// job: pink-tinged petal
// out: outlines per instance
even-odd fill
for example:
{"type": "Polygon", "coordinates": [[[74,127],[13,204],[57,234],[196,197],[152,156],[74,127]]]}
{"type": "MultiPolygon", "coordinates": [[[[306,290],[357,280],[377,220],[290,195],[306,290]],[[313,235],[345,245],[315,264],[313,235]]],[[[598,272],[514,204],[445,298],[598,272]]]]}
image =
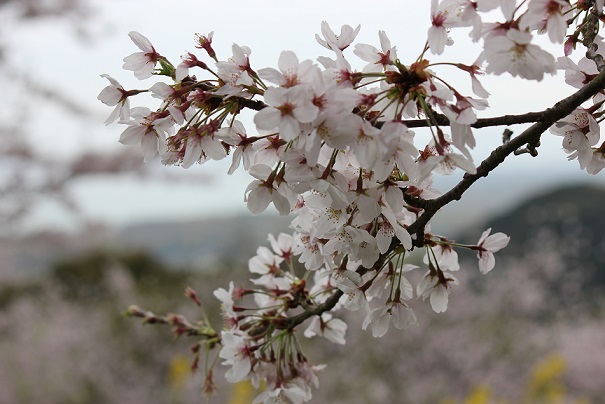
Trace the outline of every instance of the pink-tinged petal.
{"type": "Polygon", "coordinates": [[[117,105],[112,111],[111,113],[104,123],[106,124],[104,125],[108,125],[116,120],[120,114],[121,110],[121,105],[117,105]]]}
{"type": "Polygon", "coordinates": [[[234,361],[231,368],[225,373],[225,378],[231,383],[236,383],[244,380],[246,376],[247,376],[251,369],[251,362],[249,358],[244,358],[239,360],[234,361]]]}
{"type": "Polygon", "coordinates": [[[486,91],[486,90],[478,79],[474,76],[472,76],[472,91],[478,96],[484,98],[488,98],[490,94],[490,93],[486,91]]]}
{"type": "Polygon", "coordinates": [[[231,175],[235,172],[240,165],[241,160],[244,155],[244,151],[243,147],[238,147],[233,153],[232,159],[232,163],[228,171],[228,174],[231,175]]]}
{"type": "Polygon", "coordinates": [[[285,74],[290,74],[296,71],[299,65],[299,61],[295,53],[291,51],[282,51],[279,58],[278,62],[278,66],[281,71],[285,74]]]}
{"type": "Polygon", "coordinates": [[[445,27],[441,26],[431,26],[428,31],[428,41],[431,53],[434,54],[439,55],[443,53],[448,39],[448,35],[445,27]]]}
{"type": "Polygon", "coordinates": [[[323,330],[325,338],[334,343],[342,345],[346,344],[345,333],[347,328],[347,324],[343,321],[339,319],[332,319],[326,324],[326,328],[323,330]]]}
{"type": "Polygon", "coordinates": [[[491,231],[491,228],[489,228],[483,232],[477,244],[478,245],[482,245],[482,244],[489,235],[491,231]]]}
{"type": "Polygon", "coordinates": [[[293,115],[299,122],[304,123],[308,123],[312,121],[316,118],[319,113],[319,108],[310,102],[302,102],[304,103],[297,104],[293,111],[293,115]]]}
{"type": "Polygon", "coordinates": [[[256,113],[253,120],[255,124],[259,130],[263,130],[270,131],[275,129],[279,126],[281,119],[281,112],[275,108],[271,107],[267,107],[256,113]]]}
{"type": "Polygon", "coordinates": [[[507,246],[511,238],[503,233],[499,232],[494,234],[487,238],[483,244],[483,248],[487,250],[492,252],[496,252],[507,246]]]}
{"type": "Polygon", "coordinates": [[[103,89],[98,96],[97,99],[103,103],[109,106],[113,106],[117,105],[120,101],[123,95],[121,91],[119,91],[117,87],[113,86],[108,86],[103,89]]]}
{"type": "Polygon", "coordinates": [[[154,49],[151,43],[146,37],[139,33],[135,31],[131,31],[128,35],[135,44],[140,49],[145,52],[148,53],[154,52],[154,49]]]}
{"type": "Polygon", "coordinates": [[[361,59],[367,62],[372,63],[377,62],[380,58],[378,49],[373,46],[366,44],[356,44],[353,53],[361,59]]]}
{"type": "Polygon", "coordinates": [[[137,71],[143,68],[149,62],[149,58],[142,52],[137,52],[125,57],[123,60],[124,61],[123,68],[126,70],[137,71]]]}
{"type": "Polygon", "coordinates": [[[125,145],[131,145],[140,143],[146,131],[146,127],[136,125],[138,126],[131,126],[125,129],[122,133],[120,137],[119,142],[125,145]]]}
{"type": "Polygon", "coordinates": [[[158,140],[157,136],[154,131],[148,131],[143,137],[141,143],[141,149],[145,162],[151,161],[158,153],[158,140]]]}
{"type": "Polygon", "coordinates": [[[234,43],[232,46],[233,58],[233,59],[238,66],[245,66],[248,62],[248,57],[251,53],[250,49],[246,46],[240,46],[234,43]]]}
{"type": "Polygon", "coordinates": [[[385,31],[379,30],[379,39],[381,44],[381,48],[384,53],[385,53],[391,50],[391,43],[385,31]]]}
{"type": "Polygon", "coordinates": [[[172,118],[178,125],[182,125],[185,121],[185,117],[182,111],[179,110],[179,109],[172,105],[167,108],[169,113],[172,118]]]}
{"type": "Polygon", "coordinates": [[[297,136],[299,135],[300,131],[300,125],[298,121],[292,116],[283,116],[280,121],[279,125],[280,137],[287,141],[293,140],[297,136]]]}
{"type": "Polygon", "coordinates": [[[250,168],[249,173],[249,174],[258,179],[266,180],[271,174],[273,170],[270,166],[263,164],[256,164],[250,168]]]}
{"type": "Polygon", "coordinates": [[[119,108],[119,118],[120,118],[119,122],[122,123],[127,123],[130,118],[130,103],[128,98],[127,98],[123,101],[122,106],[118,106],[115,108],[119,108]]]}
{"type": "Polygon", "coordinates": [[[177,66],[175,74],[175,78],[177,82],[181,82],[183,79],[189,75],[189,69],[185,63],[182,63],[177,66]]]}
{"type": "Polygon", "coordinates": [[[493,269],[495,265],[495,258],[493,254],[489,252],[481,252],[478,254],[479,258],[479,268],[481,273],[485,275],[493,269]]]}
{"type": "Polygon", "coordinates": [[[185,153],[183,157],[182,166],[184,168],[188,168],[198,161],[199,161],[202,155],[202,148],[201,143],[199,139],[195,139],[189,138],[187,141],[186,146],[185,153]]]}
{"type": "Polygon", "coordinates": [[[372,334],[374,338],[380,338],[386,334],[389,328],[390,322],[390,314],[384,312],[383,313],[384,309],[376,309],[376,311],[372,314],[377,313],[371,317],[376,317],[372,322],[372,334]]]}
{"type": "Polygon", "coordinates": [[[160,99],[165,99],[167,98],[174,93],[174,88],[165,83],[159,82],[150,87],[149,90],[152,93],[152,97],[160,99]]]}
{"type": "Polygon", "coordinates": [[[155,64],[151,62],[148,62],[142,69],[135,71],[134,72],[135,77],[139,79],[139,80],[143,80],[151,77],[153,71],[155,67],[155,64]]]}
{"type": "Polygon", "coordinates": [[[284,88],[268,88],[263,95],[265,102],[269,105],[276,107],[278,107],[288,102],[288,89],[284,88]]]}
{"type": "Polygon", "coordinates": [[[275,207],[278,211],[281,216],[287,216],[291,211],[291,207],[289,202],[287,198],[276,191],[272,191],[272,197],[273,203],[275,207]]]}
{"type": "Polygon", "coordinates": [[[261,186],[259,181],[259,184],[251,190],[247,197],[247,206],[249,210],[253,215],[257,215],[263,213],[271,202],[271,196],[267,187],[261,186]]]}
{"type": "Polygon", "coordinates": [[[109,75],[105,74],[101,74],[100,76],[109,80],[112,85],[119,88],[122,88],[122,85],[115,79],[109,75]]]}
{"type": "Polygon", "coordinates": [[[566,21],[561,15],[549,18],[547,22],[547,31],[551,42],[562,43],[564,42],[566,32],[568,27],[566,21]]]}
{"type": "Polygon", "coordinates": [[[513,14],[514,16],[514,11],[516,8],[516,1],[501,1],[500,3],[502,12],[507,20],[508,21],[512,20],[513,14]]]}
{"type": "Polygon", "coordinates": [[[258,73],[261,78],[275,84],[280,85],[284,84],[284,78],[282,73],[277,70],[273,68],[264,68],[259,70],[258,69],[258,73]]]}
{"type": "Polygon", "coordinates": [[[416,294],[420,297],[426,298],[428,296],[429,288],[432,288],[432,282],[429,276],[424,276],[421,280],[416,286],[416,294]]]}
{"type": "Polygon", "coordinates": [[[401,330],[406,329],[409,325],[413,325],[417,324],[416,316],[411,308],[406,307],[402,304],[396,304],[392,311],[392,319],[393,323],[396,328],[401,330]]]}
{"type": "Polygon", "coordinates": [[[452,154],[448,155],[448,157],[456,166],[471,174],[476,174],[476,168],[472,162],[463,156],[458,154],[452,154]]]}
{"type": "Polygon", "coordinates": [[[437,286],[432,292],[430,296],[430,301],[432,309],[437,313],[445,312],[447,309],[449,297],[449,291],[445,288],[441,286],[437,286]]]}
{"type": "Polygon", "coordinates": [[[206,135],[202,141],[202,145],[204,152],[210,159],[215,160],[219,160],[227,156],[224,148],[221,143],[217,140],[212,139],[206,135]]]}

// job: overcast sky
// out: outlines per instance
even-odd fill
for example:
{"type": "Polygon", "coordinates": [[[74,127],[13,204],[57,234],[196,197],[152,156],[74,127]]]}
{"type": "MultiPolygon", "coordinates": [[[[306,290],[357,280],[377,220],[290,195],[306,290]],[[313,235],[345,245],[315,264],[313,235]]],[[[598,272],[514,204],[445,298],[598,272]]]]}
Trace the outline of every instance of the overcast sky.
{"type": "MultiPolygon", "coordinates": [[[[117,142],[123,127],[116,124],[105,127],[103,122],[111,110],[96,100],[98,93],[107,83],[99,74],[111,74],[127,88],[149,87],[153,81],[139,82],[132,74],[121,69],[124,57],[138,50],[128,37],[128,31],[135,30],[148,37],[158,51],[175,63],[185,51],[194,51],[193,40],[195,33],[206,34],[214,30],[214,47],[221,59],[229,57],[232,42],[252,48],[251,61],[254,69],[276,65],[281,50],[293,50],[301,59],[314,59],[320,55],[330,56],[329,52],[316,43],[313,35],[320,32],[320,22],[325,19],[337,31],[343,23],[362,27],[356,43],[368,43],[379,47],[377,30],[385,30],[398,50],[399,57],[406,65],[417,57],[424,43],[429,22],[429,1],[358,1],[336,2],[309,0],[303,2],[249,1],[233,0],[228,2],[136,0],[99,0],[89,2],[91,16],[78,24],[90,37],[86,40],[76,38],[73,21],[51,19],[25,24],[10,24],[2,31],[11,33],[4,41],[8,46],[10,66],[22,69],[41,83],[61,90],[62,94],[87,111],[85,115],[75,115],[55,106],[44,104],[36,105],[36,114],[27,122],[40,148],[67,158],[85,150],[122,148],[117,142]]],[[[228,159],[222,162],[191,167],[192,175],[204,175],[203,179],[175,185],[130,179],[114,180],[98,179],[79,183],[73,189],[89,215],[114,224],[244,213],[243,192],[249,180],[245,174],[226,177],[228,159]]],[[[577,162],[567,162],[560,146],[560,138],[545,134],[539,158],[520,156],[508,161],[463,200],[478,212],[493,207],[499,209],[533,189],[542,189],[557,182],[584,181],[603,183],[605,172],[593,177],[579,170],[577,162]]],[[[544,109],[573,91],[559,78],[547,77],[542,83],[533,83],[502,76],[484,79],[484,85],[492,94],[489,101],[492,106],[483,116],[520,113],[544,109]]],[[[459,46],[450,47],[438,60],[471,63],[475,60],[478,47],[466,39],[464,32],[454,38],[459,46]]],[[[503,127],[476,132],[478,146],[474,153],[477,164],[499,143],[503,127]]],[[[55,223],[60,214],[48,206],[36,216],[35,223],[55,223]]],[[[148,105],[134,100],[132,105],[156,106],[153,102],[148,105]]],[[[442,68],[443,75],[448,76],[452,69],[442,68]]],[[[469,89],[468,80],[463,80],[462,89],[469,89]]],[[[453,180],[439,180],[439,184],[445,185],[453,180]]],[[[349,50],[350,61],[356,59],[349,50]]],[[[165,170],[184,170],[178,167],[165,170]]],[[[2,85],[11,88],[5,80],[2,85]]]]}

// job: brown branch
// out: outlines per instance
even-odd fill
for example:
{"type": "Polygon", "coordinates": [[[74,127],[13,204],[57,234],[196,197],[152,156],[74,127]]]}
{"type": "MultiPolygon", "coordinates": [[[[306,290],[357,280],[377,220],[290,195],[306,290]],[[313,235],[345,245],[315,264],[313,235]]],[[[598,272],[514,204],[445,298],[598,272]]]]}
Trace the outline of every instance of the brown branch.
{"type": "Polygon", "coordinates": [[[305,310],[301,313],[293,317],[287,318],[287,326],[286,328],[290,331],[294,330],[294,328],[308,319],[316,315],[320,317],[322,313],[332,310],[338,302],[341,297],[342,297],[343,293],[341,290],[337,289],[328,299],[321,304],[305,310]]]}
{"type": "Polygon", "coordinates": [[[567,116],[584,102],[605,88],[605,72],[602,72],[584,87],[568,97],[558,102],[551,108],[544,111],[538,121],[519,135],[496,149],[478,166],[476,174],[465,174],[462,180],[448,192],[435,199],[426,201],[423,214],[408,228],[409,233],[418,235],[415,242],[418,246],[423,245],[424,233],[424,228],[429,221],[442,207],[455,200],[459,200],[468,188],[481,177],[485,177],[505,160],[509,156],[525,144],[532,145],[537,143],[540,139],[541,135],[557,121],[567,116]]]}
{"type": "MultiPolygon", "coordinates": [[[[506,115],[495,117],[478,119],[475,123],[469,126],[475,128],[480,128],[496,126],[504,126],[528,123],[534,123],[538,121],[547,110],[534,112],[517,115],[506,115]]],[[[257,111],[264,109],[264,108],[268,106],[261,101],[242,98],[238,98],[239,103],[244,107],[257,111]]],[[[412,119],[400,121],[403,123],[409,128],[428,127],[428,122],[424,119],[412,119]]],[[[451,121],[443,114],[434,113],[437,123],[442,126],[449,126],[451,121]]],[[[375,126],[380,127],[385,123],[383,122],[378,122],[375,126]]]]}
{"type": "MultiPolygon", "coordinates": [[[[538,122],[542,116],[547,110],[536,112],[531,112],[519,115],[506,115],[495,117],[478,119],[475,123],[470,125],[472,128],[480,128],[496,126],[505,126],[519,124],[538,122]]],[[[405,120],[401,121],[409,128],[428,127],[428,122],[424,119],[415,119],[413,120],[405,120]]],[[[444,114],[434,114],[438,124],[442,126],[450,126],[450,121],[444,114]]]]}

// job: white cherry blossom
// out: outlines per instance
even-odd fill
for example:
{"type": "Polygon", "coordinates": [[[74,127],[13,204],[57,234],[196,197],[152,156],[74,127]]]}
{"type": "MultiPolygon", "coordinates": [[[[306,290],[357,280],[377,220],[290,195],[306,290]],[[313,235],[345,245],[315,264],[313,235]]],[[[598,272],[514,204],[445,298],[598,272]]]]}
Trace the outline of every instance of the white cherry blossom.
{"type": "Polygon", "coordinates": [[[495,264],[495,260],[494,253],[500,250],[508,245],[510,238],[503,233],[496,233],[490,236],[491,228],[482,233],[477,246],[479,262],[479,269],[482,274],[486,274],[494,268],[495,264]]]}
{"type": "Polygon", "coordinates": [[[302,85],[290,88],[270,88],[266,90],[264,95],[265,101],[270,107],[264,108],[254,116],[254,121],[258,129],[268,131],[277,129],[284,140],[288,141],[292,140],[301,133],[301,123],[308,123],[314,120],[319,112],[319,109],[311,101],[308,96],[308,92],[302,85]]]}
{"type": "Polygon", "coordinates": [[[546,73],[551,74],[555,74],[555,60],[553,56],[536,45],[531,43],[532,35],[527,32],[514,29],[510,29],[503,35],[493,36],[485,39],[484,49],[479,58],[487,62],[486,72],[498,75],[508,71],[512,76],[519,76],[526,79],[541,81],[546,73]]]}
{"type": "Polygon", "coordinates": [[[119,117],[120,122],[127,122],[130,117],[130,107],[129,96],[137,93],[137,90],[132,94],[124,89],[122,85],[114,78],[106,74],[102,74],[101,76],[109,80],[110,85],[104,88],[98,96],[97,99],[105,104],[109,106],[116,106],[105,122],[106,126],[113,122],[119,117]]]}
{"type": "Polygon", "coordinates": [[[345,335],[347,328],[347,324],[343,321],[339,319],[333,318],[333,316],[327,313],[325,313],[320,316],[315,316],[313,318],[304,332],[304,336],[308,338],[315,336],[321,336],[337,344],[343,345],[346,343],[345,339],[345,335]]]}
{"type": "Polygon", "coordinates": [[[321,29],[323,36],[323,40],[318,34],[314,35],[318,43],[328,49],[337,52],[341,52],[349,46],[354,40],[360,30],[361,26],[359,25],[354,29],[348,25],[343,25],[339,35],[336,35],[329,26],[329,25],[326,21],[322,21],[321,25],[321,29]]]}
{"type": "Polygon", "coordinates": [[[124,63],[123,68],[126,70],[131,70],[138,79],[146,79],[152,76],[153,71],[157,62],[162,57],[156,51],[149,40],[146,37],[135,31],[131,31],[129,35],[132,40],[141,51],[130,55],[124,58],[124,63]]]}

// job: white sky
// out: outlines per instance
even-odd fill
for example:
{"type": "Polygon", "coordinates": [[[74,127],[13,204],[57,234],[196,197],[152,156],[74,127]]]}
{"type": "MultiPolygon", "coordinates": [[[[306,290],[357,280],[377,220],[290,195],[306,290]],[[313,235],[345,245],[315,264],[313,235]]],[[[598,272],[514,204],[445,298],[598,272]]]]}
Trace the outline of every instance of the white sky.
{"type": "MultiPolygon", "coordinates": [[[[138,31],[149,38],[156,49],[176,64],[180,55],[188,51],[205,56],[193,46],[194,33],[206,34],[214,30],[214,47],[221,59],[229,58],[232,42],[252,48],[251,62],[254,69],[276,65],[280,52],[287,49],[296,52],[300,60],[331,54],[314,41],[322,20],[328,21],[336,32],[342,24],[363,26],[355,43],[368,43],[379,47],[377,30],[386,30],[403,63],[408,64],[417,56],[424,43],[429,22],[429,1],[408,0],[367,2],[363,1],[332,2],[328,1],[282,2],[264,0],[216,2],[193,0],[95,0],[90,3],[94,16],[80,24],[92,36],[89,41],[76,40],[72,25],[51,19],[27,24],[5,24],[1,32],[10,34],[2,41],[9,46],[9,63],[49,87],[61,89],[63,95],[89,112],[91,116],[79,117],[51,105],[34,105],[35,115],[26,119],[40,149],[67,157],[84,150],[124,147],[116,143],[123,128],[119,125],[104,126],[103,122],[111,110],[96,100],[99,91],[108,83],[98,75],[108,73],[128,88],[148,88],[154,81],[139,82],[132,74],[121,69],[122,58],[138,50],[126,35],[132,30],[138,31]]],[[[242,194],[249,180],[245,173],[227,178],[228,160],[217,163],[191,167],[192,175],[207,174],[206,180],[174,185],[163,183],[125,179],[119,181],[98,179],[75,185],[74,191],[88,213],[101,220],[116,224],[149,220],[184,219],[190,217],[225,215],[246,212],[242,194]]],[[[533,159],[526,155],[507,162],[473,193],[475,211],[488,210],[490,206],[501,207],[525,192],[562,181],[583,180],[602,183],[605,176],[602,172],[595,178],[579,170],[577,162],[567,162],[557,137],[545,134],[539,158],[533,159]]],[[[561,78],[547,78],[540,84],[500,76],[487,78],[482,82],[492,94],[489,101],[492,106],[483,116],[520,113],[544,109],[573,91],[561,78]]],[[[456,45],[434,60],[473,63],[479,46],[469,42],[463,33],[455,37],[456,45]]],[[[475,150],[477,164],[501,141],[502,127],[475,132],[479,147],[475,150]]],[[[34,218],[37,225],[65,221],[57,211],[47,207],[34,218]]],[[[443,67],[440,71],[456,83],[452,68],[443,67]]],[[[468,79],[463,77],[461,88],[470,94],[468,79]]],[[[349,49],[348,58],[362,67],[349,49]]]]}

